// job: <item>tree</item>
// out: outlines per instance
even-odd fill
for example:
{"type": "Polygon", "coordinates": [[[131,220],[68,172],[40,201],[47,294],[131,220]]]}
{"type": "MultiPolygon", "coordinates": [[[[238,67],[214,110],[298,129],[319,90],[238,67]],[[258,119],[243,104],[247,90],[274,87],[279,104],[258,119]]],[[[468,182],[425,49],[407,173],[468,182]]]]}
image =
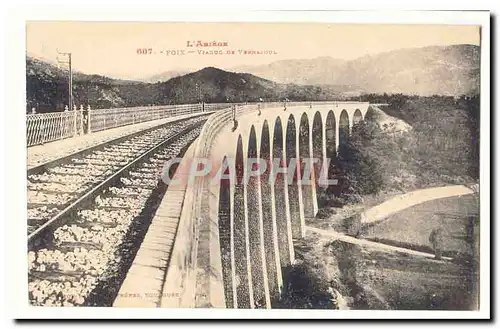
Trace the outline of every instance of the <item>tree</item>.
{"type": "Polygon", "coordinates": [[[376,123],[362,121],[355,126],[352,133],[347,137],[346,141],[339,145],[338,160],[338,165],[340,172],[340,184],[342,189],[341,194],[348,196],[359,195],[376,194],[383,188],[383,182],[382,169],[377,161],[376,157],[373,157],[369,152],[372,145],[375,140],[381,140],[376,136],[380,136],[381,131],[376,123]]]}

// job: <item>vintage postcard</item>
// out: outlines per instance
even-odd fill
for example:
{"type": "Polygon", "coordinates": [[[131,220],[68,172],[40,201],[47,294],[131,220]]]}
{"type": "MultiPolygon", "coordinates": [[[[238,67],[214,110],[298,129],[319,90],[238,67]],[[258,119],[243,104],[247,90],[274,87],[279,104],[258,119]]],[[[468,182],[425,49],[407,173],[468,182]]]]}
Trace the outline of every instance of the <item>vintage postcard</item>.
{"type": "Polygon", "coordinates": [[[26,161],[26,218],[17,218],[24,234],[14,237],[28,248],[18,255],[27,277],[19,282],[24,317],[79,317],[150,318],[237,317],[266,317],[373,318],[372,310],[379,310],[377,317],[415,318],[414,310],[424,311],[417,318],[489,318],[489,219],[488,175],[489,131],[482,131],[489,123],[489,13],[469,12],[388,15],[356,12],[289,13],[261,21],[255,12],[236,20],[175,18],[150,21],[139,17],[136,21],[73,19],[29,19],[25,21],[25,84],[26,161]],[[228,308],[237,313],[218,313],[228,308]]]}

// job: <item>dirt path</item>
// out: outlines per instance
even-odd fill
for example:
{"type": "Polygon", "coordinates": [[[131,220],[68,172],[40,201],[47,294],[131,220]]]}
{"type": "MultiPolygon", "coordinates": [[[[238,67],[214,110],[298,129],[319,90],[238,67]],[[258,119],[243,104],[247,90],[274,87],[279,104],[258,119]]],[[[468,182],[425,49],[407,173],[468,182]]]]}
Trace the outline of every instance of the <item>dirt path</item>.
{"type": "MultiPolygon", "coordinates": [[[[361,246],[387,252],[396,252],[401,253],[428,258],[433,258],[436,256],[433,254],[427,253],[405,248],[397,247],[381,243],[356,238],[331,230],[325,230],[312,227],[306,225],[306,231],[319,234],[324,236],[328,236],[340,241],[346,242],[351,244],[355,244],[361,246]]],[[[443,257],[442,260],[451,260],[451,258],[447,257],[443,257]]]]}
{"type": "Polygon", "coordinates": [[[463,185],[452,185],[448,186],[423,189],[417,190],[394,197],[380,204],[365,211],[361,215],[361,223],[373,223],[384,219],[393,214],[421,203],[437,199],[455,196],[465,195],[474,193],[474,191],[478,189],[477,185],[473,186],[470,188],[463,185]]]}

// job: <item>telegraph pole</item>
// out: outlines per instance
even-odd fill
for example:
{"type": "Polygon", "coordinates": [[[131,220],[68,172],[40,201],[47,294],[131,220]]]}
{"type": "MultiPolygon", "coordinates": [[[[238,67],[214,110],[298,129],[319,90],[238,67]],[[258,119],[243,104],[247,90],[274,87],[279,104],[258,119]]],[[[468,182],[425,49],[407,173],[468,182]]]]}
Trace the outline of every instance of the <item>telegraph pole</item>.
{"type": "Polygon", "coordinates": [[[68,94],[70,106],[73,106],[73,90],[72,71],[72,54],[70,53],[68,53],[69,74],[69,92],[68,94]]]}
{"type": "Polygon", "coordinates": [[[68,100],[68,106],[70,110],[72,109],[73,105],[73,96],[72,92],[73,90],[72,71],[72,53],[60,52],[57,49],[58,54],[66,56],[68,56],[68,60],[66,61],[60,61],[58,57],[57,59],[58,63],[64,64],[68,64],[69,68],[69,75],[68,82],[69,80],[68,100]]]}

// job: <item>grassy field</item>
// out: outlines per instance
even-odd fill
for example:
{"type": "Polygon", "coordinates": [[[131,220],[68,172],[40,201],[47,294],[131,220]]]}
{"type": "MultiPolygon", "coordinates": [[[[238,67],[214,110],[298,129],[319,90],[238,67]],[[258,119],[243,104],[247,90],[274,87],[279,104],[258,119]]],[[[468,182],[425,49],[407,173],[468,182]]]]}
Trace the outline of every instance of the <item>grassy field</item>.
{"type": "Polygon", "coordinates": [[[472,241],[479,241],[479,231],[478,210],[476,197],[472,195],[465,195],[456,197],[444,198],[423,203],[394,214],[382,222],[363,228],[361,237],[371,240],[428,252],[432,252],[429,236],[433,229],[442,228],[444,232],[444,254],[453,257],[462,257],[469,258],[475,256],[476,245],[472,241]]]}
{"type": "Polygon", "coordinates": [[[316,234],[310,234],[304,238],[295,242],[296,262],[288,271],[289,275],[285,275],[284,284],[285,289],[280,304],[272,307],[281,308],[329,308],[338,309],[342,305],[350,309],[393,310],[469,310],[477,308],[477,274],[476,269],[465,264],[406,255],[395,252],[391,253],[372,250],[352,244],[320,237],[316,234]],[[340,293],[336,297],[329,294],[332,289],[340,293]]]}
{"type": "Polygon", "coordinates": [[[431,310],[435,309],[448,310],[463,310],[476,309],[477,301],[476,302],[477,281],[476,272],[468,266],[445,261],[440,261],[393,253],[387,253],[375,251],[351,245],[347,246],[337,242],[336,250],[343,250],[339,254],[339,264],[343,263],[342,258],[349,258],[349,268],[341,269],[341,273],[346,273],[343,283],[351,288],[353,302],[350,308],[357,309],[385,309],[408,310],[431,310]]]}
{"type": "MultiPolygon", "coordinates": [[[[325,273],[335,273],[336,280],[326,278],[318,281],[335,282],[337,290],[341,292],[351,309],[437,310],[468,310],[477,308],[478,274],[478,255],[479,227],[477,198],[473,195],[467,195],[434,200],[411,207],[391,216],[382,222],[363,227],[359,237],[392,245],[433,253],[429,239],[430,232],[436,228],[442,228],[444,232],[444,255],[453,257],[453,261],[442,261],[411,256],[395,252],[391,253],[378,251],[339,241],[328,241],[318,240],[313,236],[306,237],[306,242],[295,246],[299,259],[309,254],[315,255],[304,257],[315,260],[307,262],[307,267],[314,269],[322,268],[322,273],[316,273],[317,278],[325,277],[325,273]],[[315,245],[314,250],[304,247],[309,244],[315,245]],[[335,261],[324,262],[334,256],[335,261]]],[[[346,215],[351,211],[339,209],[335,214],[329,214],[328,218],[308,219],[310,225],[344,232],[346,215]]]]}
{"type": "Polygon", "coordinates": [[[479,228],[477,200],[473,194],[430,201],[407,209],[391,216],[382,222],[363,228],[360,237],[393,245],[433,253],[428,237],[433,229],[442,228],[444,232],[444,255],[454,257],[452,262],[425,259],[394,253],[383,253],[337,242],[339,262],[342,271],[342,258],[346,258],[351,270],[346,284],[354,289],[361,297],[354,295],[354,308],[370,309],[375,308],[404,309],[436,309],[459,310],[475,309],[477,305],[477,285],[479,228]]]}

